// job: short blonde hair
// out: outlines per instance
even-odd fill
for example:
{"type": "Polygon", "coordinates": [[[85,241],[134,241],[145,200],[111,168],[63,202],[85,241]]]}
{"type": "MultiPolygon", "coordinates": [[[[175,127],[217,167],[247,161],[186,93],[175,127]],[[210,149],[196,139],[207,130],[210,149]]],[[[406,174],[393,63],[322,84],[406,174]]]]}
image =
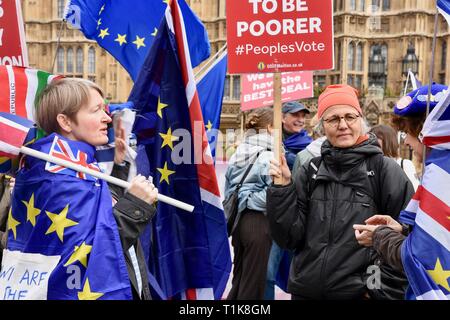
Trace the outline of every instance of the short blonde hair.
{"type": "Polygon", "coordinates": [[[55,132],[58,133],[61,129],[57,121],[58,114],[63,114],[76,123],[76,115],[81,108],[89,103],[90,92],[88,91],[91,89],[96,90],[104,99],[104,94],[101,88],[94,83],[86,79],[68,78],[64,78],[60,79],[57,79],[50,83],[42,92],[39,96],[36,102],[36,107],[35,118],[38,126],[48,134],[55,132]]]}

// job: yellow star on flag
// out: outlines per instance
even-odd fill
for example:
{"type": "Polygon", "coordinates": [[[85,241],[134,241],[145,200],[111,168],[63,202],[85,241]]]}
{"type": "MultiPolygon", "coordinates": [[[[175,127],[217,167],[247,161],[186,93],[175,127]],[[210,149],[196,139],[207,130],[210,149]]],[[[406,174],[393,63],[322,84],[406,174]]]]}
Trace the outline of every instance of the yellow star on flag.
{"type": "Polygon", "coordinates": [[[101,21],[101,17],[97,22],[97,30],[99,28],[102,23],[101,21]]]}
{"type": "Polygon", "coordinates": [[[81,300],[96,300],[100,298],[100,297],[104,295],[103,293],[92,292],[90,286],[88,278],[86,278],[86,281],[83,287],[83,291],[79,292],[78,293],[78,299],[81,300]]]}
{"type": "Polygon", "coordinates": [[[207,129],[207,131],[210,131],[211,130],[213,125],[212,124],[210,120],[208,120],[208,124],[205,126],[207,129]]]}
{"type": "Polygon", "coordinates": [[[175,171],[169,170],[167,167],[167,162],[165,162],[164,167],[165,168],[157,168],[157,170],[161,173],[160,184],[163,180],[167,182],[167,184],[171,184],[169,182],[169,176],[175,173],[175,171]]]}
{"type": "Polygon", "coordinates": [[[70,257],[68,261],[66,262],[65,267],[77,261],[81,261],[80,262],[86,269],[87,267],[87,256],[92,250],[92,246],[88,245],[84,242],[79,246],[75,246],[74,252],[73,253],[70,257]]]}
{"type": "Polygon", "coordinates": [[[34,227],[36,223],[36,217],[40,214],[41,210],[37,208],[35,208],[34,203],[34,193],[33,193],[29,201],[27,202],[23,200],[22,201],[26,207],[27,209],[27,221],[31,221],[30,222],[34,227]]]}
{"type": "Polygon", "coordinates": [[[144,42],[145,38],[140,38],[140,37],[136,35],[136,40],[131,43],[134,43],[137,47],[137,49],[140,49],[141,46],[146,47],[145,43],[144,42]]]}
{"type": "Polygon", "coordinates": [[[47,235],[52,233],[55,232],[57,233],[59,239],[63,242],[63,238],[65,229],[66,228],[77,225],[79,223],[69,219],[67,219],[68,210],[70,205],[66,205],[66,206],[59,214],[55,214],[48,211],[46,211],[47,216],[49,217],[52,222],[52,223],[49,228],[46,232],[45,234],[47,235]]]}
{"type": "Polygon", "coordinates": [[[102,29],[101,28],[100,33],[98,37],[101,37],[102,39],[106,38],[104,37],[110,35],[108,32],[109,28],[104,28],[106,29],[102,29]]]}
{"type": "Polygon", "coordinates": [[[151,36],[156,37],[158,30],[155,26],[154,31],[155,32],[151,33],[151,36]]]}
{"type": "Polygon", "coordinates": [[[161,149],[165,146],[167,145],[168,146],[173,150],[173,142],[179,140],[179,137],[174,136],[173,137],[171,128],[169,128],[166,134],[160,133],[158,134],[163,138],[163,142],[161,148],[161,149]]]}
{"type": "Polygon", "coordinates": [[[118,34],[116,39],[113,41],[119,42],[120,47],[121,46],[125,43],[127,43],[126,38],[127,35],[125,33],[124,35],[118,34]]]}
{"type": "Polygon", "coordinates": [[[8,226],[8,230],[12,230],[14,238],[15,239],[16,239],[17,233],[17,226],[20,225],[20,222],[14,219],[12,215],[12,210],[11,207],[9,211],[7,224],[8,226]]]}
{"type": "Polygon", "coordinates": [[[434,270],[427,270],[428,273],[435,283],[441,286],[447,290],[448,291],[450,291],[450,287],[448,281],[449,276],[450,278],[450,270],[443,270],[443,268],[441,264],[440,260],[438,257],[434,270]]]}
{"type": "Polygon", "coordinates": [[[167,3],[165,4],[169,5],[170,1],[171,0],[163,0],[163,3],[167,3]]]}
{"type": "Polygon", "coordinates": [[[158,116],[162,119],[162,110],[167,107],[168,107],[168,104],[165,104],[161,102],[160,97],[159,96],[158,102],[157,111],[158,116]]]}

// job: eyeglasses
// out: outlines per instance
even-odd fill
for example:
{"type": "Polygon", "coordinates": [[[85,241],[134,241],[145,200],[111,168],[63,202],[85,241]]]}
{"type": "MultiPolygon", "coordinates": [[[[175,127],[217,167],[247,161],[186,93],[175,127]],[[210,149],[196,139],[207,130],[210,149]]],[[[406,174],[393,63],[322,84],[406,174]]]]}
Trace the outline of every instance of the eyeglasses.
{"type": "Polygon", "coordinates": [[[327,125],[333,128],[336,128],[339,124],[342,118],[343,119],[344,119],[347,124],[348,125],[352,125],[360,116],[356,114],[350,113],[349,113],[342,116],[333,116],[327,119],[323,119],[323,121],[327,123],[327,125]]]}

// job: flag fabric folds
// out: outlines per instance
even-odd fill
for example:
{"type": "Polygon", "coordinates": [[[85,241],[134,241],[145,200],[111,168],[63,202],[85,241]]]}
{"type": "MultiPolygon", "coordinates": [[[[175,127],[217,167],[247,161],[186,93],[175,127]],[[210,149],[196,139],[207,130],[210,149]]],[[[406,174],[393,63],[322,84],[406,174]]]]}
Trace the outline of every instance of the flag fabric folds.
{"type": "Polygon", "coordinates": [[[216,154],[216,148],[220,125],[220,117],[222,109],[222,103],[227,67],[227,51],[221,54],[211,67],[206,71],[204,75],[197,83],[197,89],[207,135],[211,150],[211,154],[215,160],[216,154]]]}
{"type": "Polygon", "coordinates": [[[401,213],[400,221],[414,226],[413,231],[406,239],[402,247],[402,262],[410,284],[407,293],[407,299],[430,300],[445,300],[450,299],[450,288],[449,284],[450,274],[450,193],[450,145],[450,90],[428,116],[421,133],[423,143],[432,149],[427,156],[422,183],[405,210],[401,213]]]}
{"type": "MultiPolygon", "coordinates": [[[[128,299],[132,299],[130,283],[116,223],[112,211],[112,198],[106,182],[92,178],[81,179],[68,169],[51,173],[44,161],[31,157],[26,157],[25,165],[18,173],[12,198],[12,205],[8,221],[8,241],[0,275],[0,299],[128,299]]],[[[72,141],[54,134],[36,141],[31,148],[50,154],[56,145],[67,148],[66,152],[80,159],[87,166],[96,166],[94,156],[95,148],[83,142],[72,141]]]]}
{"type": "MultiPolygon", "coordinates": [[[[158,32],[159,25],[169,0],[135,0],[131,1],[125,0],[69,0],[66,18],[74,27],[79,27],[86,37],[95,41],[117,59],[129,73],[132,79],[136,79],[151,46],[158,32]]],[[[188,38],[189,48],[192,58],[192,67],[197,66],[210,55],[210,47],[206,30],[201,22],[184,0],[179,0],[180,6],[184,16],[186,25],[189,31],[188,38]]]]}
{"type": "Polygon", "coordinates": [[[34,124],[33,122],[23,118],[4,112],[0,112],[0,157],[14,158],[18,157],[20,151],[20,147],[24,146],[25,141],[30,129],[34,124]]]}
{"type": "Polygon", "coordinates": [[[188,299],[220,299],[225,288],[231,269],[231,260],[225,220],[212,158],[210,152],[190,61],[182,15],[177,1],[173,1],[168,9],[159,29],[157,37],[128,100],[133,102],[137,111],[134,131],[138,139],[138,172],[144,175],[152,175],[154,183],[161,193],[168,195],[195,206],[194,213],[188,213],[162,203],[158,203],[158,212],[153,220],[149,266],[167,297],[180,297],[188,299]]]}
{"type": "Polygon", "coordinates": [[[437,0],[437,8],[439,12],[443,15],[447,22],[448,23],[450,24],[450,0],[437,0]]]}
{"type": "MultiPolygon", "coordinates": [[[[22,67],[4,66],[0,66],[0,112],[8,113],[15,115],[34,121],[34,111],[36,98],[51,81],[62,76],[53,75],[40,70],[22,67]]],[[[9,158],[0,156],[0,173],[5,173],[14,170],[15,166],[9,158]]],[[[36,137],[42,134],[36,130],[32,130],[36,137]]],[[[30,141],[31,131],[28,139],[26,141],[30,141]]]]}

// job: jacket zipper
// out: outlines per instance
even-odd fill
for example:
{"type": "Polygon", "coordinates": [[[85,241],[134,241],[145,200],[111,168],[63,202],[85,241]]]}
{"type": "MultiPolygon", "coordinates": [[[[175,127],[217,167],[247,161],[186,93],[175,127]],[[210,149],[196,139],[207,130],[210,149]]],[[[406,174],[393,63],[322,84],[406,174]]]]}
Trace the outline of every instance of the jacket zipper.
{"type": "Polygon", "coordinates": [[[322,297],[324,294],[323,290],[326,284],[324,277],[324,273],[327,262],[330,244],[331,244],[333,236],[333,230],[335,217],[336,205],[336,198],[337,188],[336,183],[334,183],[333,200],[332,214],[331,216],[330,223],[329,236],[327,244],[327,246],[325,249],[324,258],[322,266],[320,275],[320,279],[323,284],[322,289],[322,297]]]}

